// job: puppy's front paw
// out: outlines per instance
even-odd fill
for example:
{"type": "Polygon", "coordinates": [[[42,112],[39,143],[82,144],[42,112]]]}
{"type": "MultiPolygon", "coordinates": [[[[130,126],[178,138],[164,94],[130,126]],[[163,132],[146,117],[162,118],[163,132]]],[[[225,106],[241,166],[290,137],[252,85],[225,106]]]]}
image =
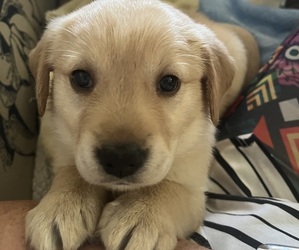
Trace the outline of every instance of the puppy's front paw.
{"type": "Polygon", "coordinates": [[[101,205],[96,196],[87,194],[69,193],[63,193],[53,192],[46,195],[37,207],[28,212],[26,219],[26,238],[31,247],[37,250],[54,250],[62,248],[65,250],[70,250],[77,249],[83,242],[94,234],[101,211],[101,205]]]}
{"type": "Polygon", "coordinates": [[[58,17],[60,17],[69,13],[66,12],[61,8],[58,9],[49,11],[46,12],[45,18],[48,24],[51,20],[52,20],[58,17]]]}
{"type": "Polygon", "coordinates": [[[119,250],[117,249],[134,250],[138,249],[147,250],[172,250],[176,247],[177,240],[173,224],[169,217],[159,211],[159,208],[152,203],[148,204],[146,200],[141,197],[137,197],[133,195],[127,194],[120,197],[106,206],[100,219],[99,228],[99,232],[104,244],[108,250],[119,250]]]}

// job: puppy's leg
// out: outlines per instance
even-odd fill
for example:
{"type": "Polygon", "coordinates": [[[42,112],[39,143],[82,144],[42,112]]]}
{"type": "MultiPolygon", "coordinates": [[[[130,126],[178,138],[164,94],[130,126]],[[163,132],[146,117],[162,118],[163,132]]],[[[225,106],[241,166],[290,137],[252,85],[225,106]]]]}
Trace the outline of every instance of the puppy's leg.
{"type": "Polygon", "coordinates": [[[184,238],[193,231],[197,229],[201,221],[204,208],[204,196],[203,192],[195,192],[186,188],[182,185],[171,181],[164,180],[160,184],[142,189],[126,193],[107,205],[104,210],[99,225],[99,232],[106,248],[109,250],[123,249],[130,250],[140,249],[145,250],[173,250],[177,242],[177,238],[184,238]]]}
{"type": "Polygon", "coordinates": [[[165,2],[167,2],[171,4],[177,8],[181,10],[187,14],[188,14],[189,11],[194,12],[196,12],[198,10],[199,2],[198,0],[187,0],[189,1],[181,0],[165,0],[165,2]]]}
{"type": "Polygon", "coordinates": [[[237,67],[235,76],[231,86],[224,95],[221,102],[220,115],[222,116],[228,108],[238,96],[242,90],[244,90],[254,78],[258,71],[260,62],[259,51],[258,45],[253,36],[246,30],[240,27],[234,25],[228,24],[218,24],[219,28],[222,28],[222,31],[226,29],[232,32],[231,39],[234,39],[233,48],[226,42],[226,45],[231,55],[236,61],[237,67]]]}
{"type": "Polygon", "coordinates": [[[46,14],[46,21],[48,22],[52,19],[65,15],[90,3],[93,0],[70,0],[70,1],[64,4],[64,5],[57,9],[49,11],[46,14]]]}
{"type": "Polygon", "coordinates": [[[101,213],[106,200],[106,191],[101,188],[89,185],[82,179],[76,171],[75,166],[61,168],[55,176],[51,189],[36,207],[29,212],[26,218],[26,238],[28,242],[34,249],[43,250],[52,250],[59,249],[61,243],[64,250],[76,249],[87,239],[92,236],[95,232],[99,217],[101,213]]]}
{"type": "MultiPolygon", "coordinates": [[[[246,70],[245,81],[243,86],[243,89],[253,80],[257,73],[259,69],[260,65],[260,57],[259,48],[257,42],[251,33],[243,28],[235,25],[221,23],[221,27],[225,28],[233,32],[243,44],[245,51],[247,60],[246,61],[246,70]]],[[[239,52],[241,51],[236,51],[239,52]]]]}

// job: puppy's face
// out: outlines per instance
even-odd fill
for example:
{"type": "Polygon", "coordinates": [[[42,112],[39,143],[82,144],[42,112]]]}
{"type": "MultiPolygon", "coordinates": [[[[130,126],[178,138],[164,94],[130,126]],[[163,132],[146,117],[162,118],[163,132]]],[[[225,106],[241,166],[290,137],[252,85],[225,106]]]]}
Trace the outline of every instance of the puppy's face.
{"type": "Polygon", "coordinates": [[[97,1],[71,14],[53,21],[49,26],[43,37],[30,56],[30,65],[36,78],[39,110],[43,115],[48,95],[50,100],[47,110],[53,118],[53,127],[58,137],[66,147],[61,154],[73,159],[78,170],[86,181],[116,189],[128,189],[155,184],[167,177],[176,159],[197,149],[199,144],[211,144],[210,136],[213,131],[213,122],[218,121],[217,112],[222,92],[228,87],[233,74],[231,64],[222,45],[217,43],[209,30],[202,26],[196,24],[183,14],[171,7],[156,1],[126,0],[112,0],[108,1],[97,1]],[[49,70],[54,72],[53,85],[49,95],[48,76],[49,70]],[[220,85],[221,77],[224,81],[220,85]]]}

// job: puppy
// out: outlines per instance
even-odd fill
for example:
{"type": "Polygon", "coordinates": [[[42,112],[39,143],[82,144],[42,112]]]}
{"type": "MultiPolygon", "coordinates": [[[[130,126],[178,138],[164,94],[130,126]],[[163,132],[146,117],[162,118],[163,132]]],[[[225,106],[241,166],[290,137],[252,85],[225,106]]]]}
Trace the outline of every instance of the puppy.
{"type": "Polygon", "coordinates": [[[168,4],[155,0],[101,0],[93,2],[74,12],[51,21],[40,41],[30,55],[30,67],[35,78],[39,113],[43,116],[41,132],[42,139],[52,159],[55,177],[49,191],[37,206],[26,216],[26,238],[32,247],[39,250],[76,249],[85,241],[93,237],[100,238],[108,250],[124,249],[129,250],[174,249],[178,238],[185,238],[200,226],[205,208],[205,191],[214,142],[215,127],[226,108],[238,94],[246,81],[252,77],[258,66],[257,47],[251,35],[242,29],[234,26],[214,23],[202,15],[194,13],[194,20],[168,4]],[[49,85],[49,76],[50,71],[55,75],[49,85]]]}

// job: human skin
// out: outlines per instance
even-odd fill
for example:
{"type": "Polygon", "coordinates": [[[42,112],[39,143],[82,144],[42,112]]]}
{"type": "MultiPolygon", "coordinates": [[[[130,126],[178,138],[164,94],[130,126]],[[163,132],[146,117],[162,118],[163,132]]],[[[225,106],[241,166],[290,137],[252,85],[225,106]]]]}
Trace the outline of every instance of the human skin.
{"type": "MultiPolygon", "coordinates": [[[[26,250],[26,246],[24,233],[24,229],[25,217],[28,211],[38,204],[37,202],[33,201],[1,201],[0,204],[0,249],[26,250]]],[[[206,248],[202,247],[191,241],[185,240],[180,240],[175,250],[207,250],[206,248]]],[[[104,247],[100,245],[93,245],[87,244],[83,246],[78,250],[104,250],[104,247]]]]}

